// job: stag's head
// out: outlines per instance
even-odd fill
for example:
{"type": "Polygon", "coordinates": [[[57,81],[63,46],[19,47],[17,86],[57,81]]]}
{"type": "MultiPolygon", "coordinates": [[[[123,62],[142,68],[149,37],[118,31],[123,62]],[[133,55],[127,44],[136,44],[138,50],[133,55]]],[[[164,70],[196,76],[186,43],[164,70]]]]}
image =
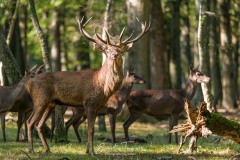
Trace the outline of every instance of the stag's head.
{"type": "Polygon", "coordinates": [[[201,72],[200,72],[198,68],[199,68],[199,65],[195,68],[194,69],[192,64],[190,64],[189,68],[190,72],[189,79],[195,82],[200,83],[208,83],[210,81],[210,77],[209,77],[205,75],[201,72]]]}
{"type": "Polygon", "coordinates": [[[125,80],[126,81],[131,84],[133,85],[134,84],[142,84],[146,83],[145,80],[144,80],[132,71],[134,71],[134,68],[131,66],[130,66],[127,72],[125,80]]]}
{"type": "Polygon", "coordinates": [[[84,26],[88,23],[91,18],[84,24],[83,25],[83,20],[84,18],[80,19],[77,19],[79,25],[79,29],[82,35],[89,40],[95,43],[96,48],[97,48],[106,55],[106,57],[113,59],[113,60],[120,56],[121,56],[132,47],[133,43],[140,39],[150,28],[151,24],[150,22],[148,26],[147,25],[145,21],[145,23],[141,23],[141,28],[142,30],[140,34],[134,38],[132,38],[133,34],[133,32],[127,39],[123,40],[122,39],[123,35],[125,28],[125,26],[123,29],[119,37],[119,42],[115,44],[111,41],[110,36],[107,31],[105,31],[106,35],[106,40],[102,39],[95,30],[95,32],[94,36],[90,36],[86,31],[84,28],[84,26]]]}

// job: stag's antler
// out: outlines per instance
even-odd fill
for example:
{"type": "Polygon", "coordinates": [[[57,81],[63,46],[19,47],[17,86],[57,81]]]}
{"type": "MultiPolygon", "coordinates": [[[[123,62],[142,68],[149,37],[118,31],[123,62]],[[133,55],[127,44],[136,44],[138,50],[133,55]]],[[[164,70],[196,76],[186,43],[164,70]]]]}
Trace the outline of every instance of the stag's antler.
{"type": "Polygon", "coordinates": [[[122,44],[127,45],[127,44],[135,42],[141,38],[144,34],[148,32],[151,26],[151,18],[150,16],[150,21],[148,27],[146,22],[143,22],[145,23],[139,21],[137,17],[137,22],[138,20],[141,24],[141,27],[142,31],[137,37],[131,40],[130,39],[132,38],[134,31],[132,33],[127,39],[122,42],[122,36],[125,29],[125,26],[123,29],[121,33],[119,38],[120,44],[120,45],[122,44]]]}

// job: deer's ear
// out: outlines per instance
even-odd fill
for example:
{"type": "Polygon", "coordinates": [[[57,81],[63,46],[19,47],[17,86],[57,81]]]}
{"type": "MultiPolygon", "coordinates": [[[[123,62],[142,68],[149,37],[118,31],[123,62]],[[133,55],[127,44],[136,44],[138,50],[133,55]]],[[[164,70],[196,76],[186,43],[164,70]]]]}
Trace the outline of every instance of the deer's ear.
{"type": "Polygon", "coordinates": [[[126,51],[128,51],[131,47],[132,49],[133,43],[134,42],[128,44],[124,47],[126,47],[125,50],[126,51]]]}

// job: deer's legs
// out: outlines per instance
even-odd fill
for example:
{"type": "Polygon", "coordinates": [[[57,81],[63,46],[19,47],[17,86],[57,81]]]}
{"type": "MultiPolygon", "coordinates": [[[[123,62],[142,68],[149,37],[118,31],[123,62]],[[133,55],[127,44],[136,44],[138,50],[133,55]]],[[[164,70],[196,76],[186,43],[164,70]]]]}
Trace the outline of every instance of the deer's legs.
{"type": "Polygon", "coordinates": [[[78,130],[79,126],[88,118],[84,115],[84,112],[82,117],[81,115],[81,117],[76,124],[73,124],[73,127],[76,135],[80,144],[81,141],[81,138],[78,130]]]}
{"type": "Polygon", "coordinates": [[[44,105],[38,105],[34,106],[34,109],[32,113],[27,121],[28,137],[29,148],[29,152],[32,153],[34,152],[33,145],[33,143],[32,130],[36,122],[39,121],[44,113],[44,112],[46,109],[47,105],[46,104],[44,105]]]}
{"type": "Polygon", "coordinates": [[[2,114],[0,114],[1,122],[2,131],[3,135],[3,141],[6,142],[6,138],[5,125],[5,115],[7,114],[4,113],[2,114]]]}
{"type": "Polygon", "coordinates": [[[50,152],[50,150],[45,138],[42,132],[42,127],[44,123],[45,123],[47,119],[50,115],[55,106],[55,104],[49,104],[43,115],[38,124],[36,128],[36,129],[38,132],[40,138],[42,142],[45,149],[45,152],[50,152]]]}
{"type": "Polygon", "coordinates": [[[18,112],[18,116],[17,127],[17,133],[16,142],[19,142],[19,138],[20,132],[22,125],[24,122],[23,120],[24,116],[22,112],[18,112]]]}
{"type": "MultiPolygon", "coordinates": [[[[177,114],[173,114],[171,118],[172,118],[172,125],[170,129],[169,127],[169,131],[173,129],[173,127],[177,125],[178,123],[178,119],[179,115],[177,114]]],[[[177,145],[178,143],[178,135],[176,131],[175,136],[175,141],[177,145]]]]}
{"type": "MultiPolygon", "coordinates": [[[[173,128],[173,125],[172,116],[170,116],[169,121],[169,130],[170,132],[173,128]]],[[[168,139],[169,137],[169,145],[171,143],[172,135],[173,134],[169,132],[168,137],[169,135],[168,139]]]]}
{"type": "Polygon", "coordinates": [[[25,142],[28,138],[27,137],[27,121],[30,116],[32,112],[31,110],[30,112],[26,112],[23,120],[25,127],[25,140],[24,138],[25,142]]]}
{"type": "Polygon", "coordinates": [[[116,123],[116,115],[114,114],[109,114],[109,120],[112,134],[112,143],[116,143],[115,131],[116,125],[115,127],[116,123]]]}
{"type": "Polygon", "coordinates": [[[55,111],[52,111],[51,118],[51,131],[50,140],[52,143],[53,136],[54,136],[55,122],[55,111]]]}
{"type": "Polygon", "coordinates": [[[94,106],[86,106],[88,107],[87,110],[88,127],[88,140],[86,153],[90,153],[93,157],[95,153],[94,152],[93,144],[94,130],[94,125],[96,117],[96,110],[95,112],[94,108],[90,108],[94,106]]]}
{"type": "Polygon", "coordinates": [[[125,139],[128,141],[129,141],[129,137],[128,130],[131,124],[137,120],[142,114],[140,111],[129,108],[129,110],[130,114],[128,119],[127,120],[123,125],[125,135],[125,139]]]}

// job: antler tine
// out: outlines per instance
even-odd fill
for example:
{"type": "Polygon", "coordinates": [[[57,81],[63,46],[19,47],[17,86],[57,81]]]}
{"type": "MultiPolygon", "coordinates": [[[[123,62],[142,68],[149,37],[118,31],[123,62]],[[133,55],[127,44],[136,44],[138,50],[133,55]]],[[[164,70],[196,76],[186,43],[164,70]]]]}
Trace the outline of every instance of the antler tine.
{"type": "Polygon", "coordinates": [[[130,39],[130,38],[132,35],[127,39],[126,40],[122,42],[122,44],[126,44],[125,45],[130,43],[135,42],[141,38],[146,32],[148,32],[151,26],[151,18],[150,16],[150,21],[148,27],[146,27],[146,22],[144,23],[142,23],[137,19],[139,18],[136,18],[138,22],[139,21],[141,24],[141,26],[142,32],[135,38],[131,40],[130,39]]]}
{"type": "Polygon", "coordinates": [[[44,64],[43,64],[41,65],[37,68],[37,69],[35,73],[38,74],[40,73],[40,71],[44,66],[44,64]]]}
{"type": "Polygon", "coordinates": [[[111,44],[108,32],[105,30],[104,29],[107,39],[108,40],[106,40],[108,45],[112,45],[111,44]]]}
{"type": "Polygon", "coordinates": [[[96,28],[95,26],[94,32],[96,36],[98,39],[98,41],[99,39],[102,43],[107,44],[107,42],[101,38],[98,34],[97,32],[96,34],[96,28]]]}
{"type": "Polygon", "coordinates": [[[129,40],[131,39],[134,33],[134,30],[129,37],[121,43],[124,44],[129,40]]]}
{"type": "Polygon", "coordinates": [[[97,43],[95,39],[90,36],[83,28],[91,19],[92,17],[87,20],[85,24],[82,24],[84,19],[84,16],[81,20],[81,22],[79,18],[76,18],[79,25],[79,29],[83,36],[89,40],[95,43],[97,43]]]}
{"type": "Polygon", "coordinates": [[[36,69],[37,67],[37,63],[36,65],[32,67],[29,71],[32,71],[36,69]]]}
{"type": "Polygon", "coordinates": [[[119,37],[120,45],[122,43],[121,40],[122,42],[122,37],[126,27],[125,26],[121,32],[120,36],[119,37]]]}

